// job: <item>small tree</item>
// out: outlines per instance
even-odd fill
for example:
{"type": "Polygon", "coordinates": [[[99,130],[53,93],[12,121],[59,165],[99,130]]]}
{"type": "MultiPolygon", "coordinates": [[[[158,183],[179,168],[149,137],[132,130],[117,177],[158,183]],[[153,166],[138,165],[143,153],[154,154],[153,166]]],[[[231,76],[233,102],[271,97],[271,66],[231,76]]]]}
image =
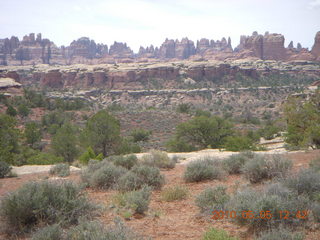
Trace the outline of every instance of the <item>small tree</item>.
{"type": "Polygon", "coordinates": [[[106,157],[110,152],[114,151],[115,147],[119,142],[120,138],[120,122],[116,119],[106,111],[102,110],[97,113],[90,118],[87,122],[86,126],[82,134],[82,139],[86,146],[90,146],[94,149],[95,153],[102,153],[106,157]]]}
{"type": "Polygon", "coordinates": [[[26,143],[32,146],[34,146],[34,144],[39,142],[41,139],[41,130],[36,122],[27,122],[25,128],[24,135],[26,139],[26,143]]]}
{"type": "Polygon", "coordinates": [[[30,111],[30,109],[26,103],[21,103],[18,107],[18,111],[19,115],[23,117],[27,117],[29,115],[30,111]]]}
{"type": "Polygon", "coordinates": [[[65,161],[69,162],[69,163],[73,161],[77,155],[78,154],[77,141],[76,131],[75,127],[70,124],[65,124],[59,129],[53,137],[52,142],[52,147],[56,155],[59,156],[63,157],[65,161]]]}
{"type": "Polygon", "coordinates": [[[176,137],[181,140],[188,144],[195,146],[201,149],[205,148],[209,146],[212,148],[217,148],[223,146],[224,143],[227,137],[233,135],[232,124],[228,121],[216,116],[210,117],[202,116],[198,116],[200,117],[195,117],[189,121],[184,123],[179,124],[177,127],[176,137]]]}
{"type": "Polygon", "coordinates": [[[19,131],[16,127],[16,120],[12,117],[8,115],[4,114],[0,114],[0,161],[3,161],[8,163],[12,163],[13,161],[13,154],[18,152],[18,143],[19,131]]]}

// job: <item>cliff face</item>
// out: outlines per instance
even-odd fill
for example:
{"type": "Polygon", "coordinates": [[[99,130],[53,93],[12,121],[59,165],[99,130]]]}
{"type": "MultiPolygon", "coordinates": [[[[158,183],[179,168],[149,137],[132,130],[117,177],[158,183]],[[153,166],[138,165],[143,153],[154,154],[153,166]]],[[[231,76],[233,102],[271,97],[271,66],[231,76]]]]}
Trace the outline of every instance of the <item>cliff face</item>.
{"type": "Polygon", "coordinates": [[[291,64],[272,61],[265,62],[261,60],[251,62],[235,61],[230,61],[194,62],[186,61],[167,63],[120,64],[86,65],[75,65],[55,67],[46,67],[46,65],[38,65],[26,67],[4,67],[0,68],[0,77],[5,78],[9,77],[24,85],[33,85],[37,87],[58,89],[67,88],[86,89],[94,87],[109,89],[153,89],[155,83],[160,84],[162,88],[177,88],[177,85],[187,82],[192,83],[206,82],[212,84],[224,84],[234,81],[238,81],[239,76],[244,78],[257,79],[261,76],[282,72],[295,75],[300,74],[320,77],[320,71],[318,64],[305,61],[296,61],[291,64]]]}
{"type": "Polygon", "coordinates": [[[37,63],[70,64],[81,63],[88,64],[111,63],[150,62],[168,61],[173,59],[180,60],[186,59],[197,60],[213,60],[240,59],[251,58],[255,59],[285,61],[298,60],[320,61],[320,32],[317,33],[314,45],[311,51],[302,47],[299,43],[295,49],[292,41],[286,49],[284,46],[285,39],[283,35],[274,33],[262,35],[255,32],[250,36],[241,36],[239,45],[233,50],[230,38],[218,40],[200,39],[196,44],[187,38],[181,40],[166,39],[159,48],[152,45],[149,47],[140,47],[139,52],[135,55],[126,43],[116,42],[109,47],[104,44],[96,44],[94,40],[84,37],[74,41],[68,46],[58,47],[48,39],[43,39],[41,35],[32,33],[23,37],[21,41],[16,37],[0,39],[0,65],[39,64],[37,63]]]}

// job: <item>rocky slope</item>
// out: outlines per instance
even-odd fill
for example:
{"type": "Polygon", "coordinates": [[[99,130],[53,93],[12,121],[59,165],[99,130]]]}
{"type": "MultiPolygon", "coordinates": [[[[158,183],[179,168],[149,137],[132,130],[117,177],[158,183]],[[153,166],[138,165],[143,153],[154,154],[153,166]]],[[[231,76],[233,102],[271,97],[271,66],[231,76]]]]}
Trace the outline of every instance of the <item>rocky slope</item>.
{"type": "Polygon", "coordinates": [[[96,44],[94,40],[84,37],[74,41],[68,46],[57,47],[54,43],[48,39],[43,39],[40,33],[35,37],[34,33],[24,36],[21,42],[15,35],[10,38],[0,39],[0,65],[14,65],[48,63],[64,65],[79,63],[89,64],[110,63],[151,62],[179,60],[187,59],[194,60],[230,60],[251,58],[255,59],[288,61],[293,60],[299,60],[320,61],[320,32],[316,33],[315,42],[311,51],[303,47],[298,43],[296,49],[291,42],[287,48],[284,45],[285,39],[283,35],[274,33],[270,34],[267,32],[263,35],[254,32],[251,36],[241,36],[239,45],[233,50],[230,38],[218,40],[201,39],[195,43],[187,38],[180,40],[166,39],[164,43],[159,47],[150,46],[140,48],[138,53],[135,54],[126,43],[115,42],[109,47],[104,44],[96,44]]]}

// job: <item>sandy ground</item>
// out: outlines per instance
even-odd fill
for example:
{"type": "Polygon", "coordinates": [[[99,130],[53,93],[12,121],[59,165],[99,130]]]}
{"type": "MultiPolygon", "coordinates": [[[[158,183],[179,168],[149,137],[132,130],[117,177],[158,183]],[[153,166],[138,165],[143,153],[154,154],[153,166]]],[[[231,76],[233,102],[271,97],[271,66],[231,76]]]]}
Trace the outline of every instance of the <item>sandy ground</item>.
{"type": "MultiPolygon", "coordinates": [[[[18,175],[18,176],[26,174],[38,173],[49,172],[51,168],[54,165],[26,165],[22,166],[16,167],[15,166],[12,168],[12,172],[18,175]]],[[[71,166],[70,169],[71,172],[81,171],[81,169],[76,167],[71,166]]]]}

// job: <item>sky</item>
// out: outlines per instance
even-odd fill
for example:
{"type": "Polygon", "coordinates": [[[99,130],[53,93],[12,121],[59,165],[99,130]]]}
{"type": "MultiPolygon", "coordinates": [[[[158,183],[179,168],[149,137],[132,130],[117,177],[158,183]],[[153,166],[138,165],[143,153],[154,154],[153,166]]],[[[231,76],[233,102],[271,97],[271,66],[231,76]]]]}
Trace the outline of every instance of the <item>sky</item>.
{"type": "Polygon", "coordinates": [[[0,0],[0,38],[18,36],[20,40],[25,34],[41,32],[44,38],[48,38],[58,46],[69,45],[73,40],[86,36],[98,43],[104,43],[110,46],[114,41],[126,42],[136,53],[140,46],[160,46],[165,39],[179,39],[187,37],[195,42],[202,38],[219,40],[223,37],[231,37],[233,47],[238,46],[241,35],[251,35],[254,30],[262,34],[266,32],[284,34],[286,47],[292,39],[295,45],[300,42],[303,47],[312,47],[316,32],[320,30],[320,0],[49,0],[0,0]]]}

